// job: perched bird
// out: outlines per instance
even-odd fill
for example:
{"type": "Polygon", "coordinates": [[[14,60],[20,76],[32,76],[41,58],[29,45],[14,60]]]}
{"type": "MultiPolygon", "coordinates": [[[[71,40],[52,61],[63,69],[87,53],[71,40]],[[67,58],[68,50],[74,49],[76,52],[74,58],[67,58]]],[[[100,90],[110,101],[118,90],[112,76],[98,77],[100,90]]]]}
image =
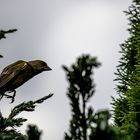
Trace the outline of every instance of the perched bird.
{"type": "Polygon", "coordinates": [[[30,79],[36,75],[44,71],[48,71],[52,69],[43,61],[41,60],[28,61],[28,62],[21,60],[20,60],[16,62],[11,64],[4,68],[1,74],[0,75],[0,101],[4,95],[5,96],[8,98],[12,98],[12,101],[10,102],[14,102],[14,98],[16,93],[16,91],[15,89],[19,87],[29,80],[30,79]],[[13,95],[13,96],[5,94],[5,92],[14,92],[13,95]]]}

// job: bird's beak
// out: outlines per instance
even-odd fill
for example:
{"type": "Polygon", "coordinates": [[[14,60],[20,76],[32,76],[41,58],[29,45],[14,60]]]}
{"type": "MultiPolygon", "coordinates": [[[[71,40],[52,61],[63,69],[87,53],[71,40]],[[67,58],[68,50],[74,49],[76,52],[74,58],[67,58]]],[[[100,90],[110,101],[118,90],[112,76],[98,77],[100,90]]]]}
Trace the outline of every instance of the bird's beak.
{"type": "Polygon", "coordinates": [[[46,71],[48,71],[53,70],[49,67],[45,67],[44,70],[46,71]]]}

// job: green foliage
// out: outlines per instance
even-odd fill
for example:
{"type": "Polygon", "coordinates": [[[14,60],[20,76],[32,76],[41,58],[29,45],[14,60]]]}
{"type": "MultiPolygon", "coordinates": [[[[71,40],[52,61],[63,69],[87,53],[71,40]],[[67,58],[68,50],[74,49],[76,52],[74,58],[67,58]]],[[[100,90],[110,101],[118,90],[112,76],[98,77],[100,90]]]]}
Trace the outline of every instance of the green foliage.
{"type": "Polygon", "coordinates": [[[136,140],[140,139],[139,130],[140,132],[140,110],[139,112],[140,104],[140,1],[138,0],[133,0],[132,4],[129,8],[127,12],[125,12],[129,18],[128,17],[129,22],[129,26],[130,26],[128,30],[130,34],[130,36],[121,46],[121,52],[122,56],[119,62],[116,75],[117,75],[116,81],[118,82],[117,89],[118,95],[119,93],[119,98],[115,99],[113,99],[114,117],[116,125],[120,126],[125,135],[127,136],[133,133],[133,135],[131,135],[131,139],[136,140]]]}
{"type": "Polygon", "coordinates": [[[107,140],[124,140],[124,138],[119,128],[110,124],[109,125],[109,120],[111,116],[111,115],[108,110],[101,110],[103,111],[98,111],[93,117],[93,121],[95,126],[93,128],[92,126],[92,131],[90,136],[89,139],[90,140],[104,140],[102,139],[107,140]]]}
{"type": "Polygon", "coordinates": [[[92,116],[93,112],[92,108],[91,107],[87,107],[86,104],[94,93],[95,89],[94,90],[95,85],[92,79],[93,70],[94,66],[95,68],[99,66],[100,64],[101,63],[97,62],[96,58],[92,57],[88,55],[84,55],[80,57],[77,60],[76,64],[74,64],[69,68],[65,66],[63,66],[64,71],[65,70],[67,77],[68,82],[69,80],[69,86],[68,90],[67,95],[70,100],[70,104],[72,109],[72,119],[70,123],[70,134],[68,134],[66,133],[65,139],[69,139],[82,140],[82,139],[87,140],[87,132],[88,128],[90,125],[90,120],[87,124],[87,120],[92,116]]]}
{"type": "Polygon", "coordinates": [[[87,104],[91,98],[94,94],[95,90],[95,85],[92,77],[93,75],[93,68],[97,68],[101,65],[100,64],[95,57],[91,57],[90,55],[82,55],[82,56],[78,58],[75,64],[74,64],[69,68],[65,66],[63,66],[64,71],[65,70],[68,82],[69,82],[69,86],[68,88],[67,95],[70,101],[71,108],[72,114],[72,118],[70,122],[70,125],[69,132],[65,133],[65,135],[64,139],[67,140],[102,140],[100,139],[109,140],[123,140],[123,138],[118,127],[113,126],[109,124],[109,120],[111,116],[109,112],[110,111],[105,110],[94,113],[94,111],[92,107],[88,105],[87,104]]]}
{"type": "Polygon", "coordinates": [[[26,131],[28,136],[28,140],[40,140],[40,137],[42,133],[39,129],[38,131],[38,127],[35,125],[28,125],[28,127],[27,131],[26,131]]]}
{"type": "Polygon", "coordinates": [[[53,94],[49,94],[49,95],[35,101],[32,101],[24,102],[14,107],[11,111],[11,112],[7,118],[3,117],[1,113],[0,114],[0,140],[39,140],[41,133],[36,126],[32,125],[30,125],[28,126],[27,135],[24,135],[20,133],[17,129],[18,128],[23,125],[24,122],[28,120],[26,119],[17,117],[21,112],[25,111],[30,112],[35,110],[36,104],[39,104],[43,102],[49,98],[52,97],[53,94]],[[34,137],[37,139],[30,139],[34,137]]]}

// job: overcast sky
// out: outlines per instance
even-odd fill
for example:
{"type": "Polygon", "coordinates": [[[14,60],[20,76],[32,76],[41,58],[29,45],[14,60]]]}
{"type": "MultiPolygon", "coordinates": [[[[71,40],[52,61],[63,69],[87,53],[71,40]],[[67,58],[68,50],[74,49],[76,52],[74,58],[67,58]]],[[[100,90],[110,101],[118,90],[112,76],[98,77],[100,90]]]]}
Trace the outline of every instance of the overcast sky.
{"type": "MultiPolygon", "coordinates": [[[[120,49],[119,44],[123,43],[123,41],[127,39],[128,35],[127,29],[128,27],[128,23],[127,18],[122,11],[127,10],[132,1],[130,0],[62,0],[11,0],[13,1],[5,0],[0,0],[0,29],[6,29],[17,28],[18,30],[16,33],[8,35],[6,40],[0,40],[0,54],[4,55],[4,58],[0,60],[1,64],[0,71],[7,65],[20,59],[27,60],[41,59],[47,62],[49,66],[54,70],[52,71],[43,73],[35,77],[17,89],[17,95],[13,104],[9,104],[9,100],[3,99],[0,103],[1,108],[0,109],[2,113],[6,116],[14,106],[24,101],[34,100],[44,96],[50,93],[54,93],[54,96],[36,108],[35,112],[29,113],[22,113],[20,117],[26,117],[29,121],[25,124],[30,123],[37,124],[42,131],[43,129],[43,135],[42,140],[63,140],[64,132],[68,130],[70,117],[70,110],[69,101],[66,96],[66,92],[68,84],[66,80],[65,74],[61,67],[64,64],[68,66],[76,60],[76,58],[82,54],[89,54],[93,56],[97,56],[102,65],[99,69],[96,70],[94,75],[96,86],[96,92],[90,103],[96,110],[104,108],[111,109],[111,96],[115,96],[115,84],[113,80],[115,77],[114,73],[116,69],[120,55],[118,52],[120,49]]],[[[23,133],[26,125],[22,129],[23,133]]]]}

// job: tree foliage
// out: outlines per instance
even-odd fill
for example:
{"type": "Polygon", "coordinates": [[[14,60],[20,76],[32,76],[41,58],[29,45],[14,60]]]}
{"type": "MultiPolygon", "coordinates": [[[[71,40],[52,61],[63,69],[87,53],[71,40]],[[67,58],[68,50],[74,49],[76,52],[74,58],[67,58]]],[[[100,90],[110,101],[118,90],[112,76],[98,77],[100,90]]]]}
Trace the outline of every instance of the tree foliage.
{"type": "Polygon", "coordinates": [[[121,43],[121,52],[122,56],[119,62],[116,75],[117,75],[116,81],[118,82],[117,89],[118,95],[119,93],[119,98],[113,100],[114,114],[115,123],[123,129],[126,135],[129,135],[133,133],[132,137],[134,137],[131,139],[140,139],[140,133],[139,135],[140,127],[140,109],[139,111],[140,105],[140,1],[138,0],[133,0],[132,4],[129,8],[128,11],[125,12],[129,18],[128,17],[129,23],[129,29],[128,29],[130,36],[122,45],[121,43]]]}
{"type": "Polygon", "coordinates": [[[100,64],[95,57],[91,57],[90,55],[81,55],[77,60],[75,64],[73,64],[69,69],[67,66],[63,66],[64,71],[65,70],[68,82],[69,82],[69,86],[68,88],[67,95],[70,101],[72,118],[71,117],[69,132],[65,133],[65,135],[64,139],[67,140],[93,140],[93,139],[97,140],[101,139],[108,140],[120,140],[121,138],[120,132],[118,128],[114,127],[109,124],[109,120],[111,116],[109,112],[110,111],[105,110],[94,113],[92,106],[89,106],[88,103],[91,98],[94,94],[95,90],[95,86],[93,78],[93,68],[97,68],[101,65],[100,64]]]}
{"type": "Polygon", "coordinates": [[[32,101],[24,102],[14,107],[8,117],[6,118],[2,116],[2,113],[0,113],[0,140],[39,140],[41,133],[38,129],[37,126],[31,125],[28,126],[27,135],[24,135],[17,130],[17,128],[21,127],[23,124],[23,123],[27,121],[27,119],[18,117],[16,116],[18,115],[24,111],[29,112],[34,111],[37,103],[38,104],[39,104],[43,102],[52,96],[54,94],[49,94],[49,95],[35,101],[32,101]],[[33,138],[35,139],[32,139],[33,138]]]}
{"type": "Polygon", "coordinates": [[[70,104],[72,109],[72,119],[70,125],[70,134],[67,134],[66,132],[66,139],[72,139],[77,140],[75,139],[82,140],[87,140],[87,130],[91,127],[91,123],[90,120],[93,114],[93,111],[91,107],[87,107],[87,103],[91,97],[94,93],[95,89],[95,84],[94,84],[92,79],[93,67],[97,67],[101,64],[96,61],[96,58],[93,58],[88,55],[83,55],[83,56],[78,58],[77,62],[70,67],[72,68],[68,68],[65,66],[63,66],[67,76],[67,80],[69,81],[69,86],[68,90],[67,95],[70,100],[70,104]],[[88,119],[89,121],[89,122],[87,121],[88,119]]]}

